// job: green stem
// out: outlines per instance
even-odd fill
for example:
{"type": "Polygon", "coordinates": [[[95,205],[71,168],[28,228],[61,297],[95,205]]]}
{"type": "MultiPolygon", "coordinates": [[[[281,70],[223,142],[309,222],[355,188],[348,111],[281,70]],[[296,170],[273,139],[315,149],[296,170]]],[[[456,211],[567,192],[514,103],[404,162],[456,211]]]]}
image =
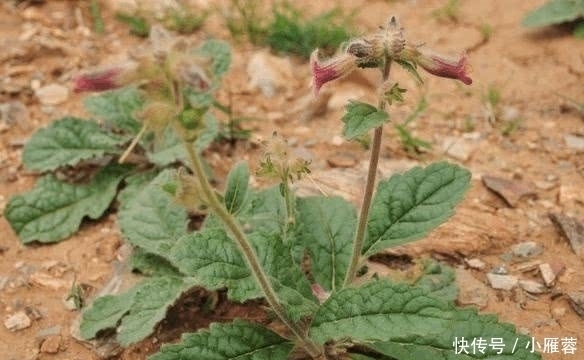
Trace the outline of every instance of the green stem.
{"type": "Polygon", "coordinates": [[[285,226],[287,230],[289,226],[295,224],[295,219],[294,208],[295,210],[294,201],[294,195],[291,190],[288,182],[283,180],[282,184],[287,214],[285,226]]]}
{"type": "Polygon", "coordinates": [[[267,275],[266,275],[256,254],[239,223],[233,218],[222,202],[220,202],[207,178],[204,174],[202,164],[199,156],[194,149],[192,145],[185,141],[184,144],[186,148],[196,176],[201,184],[201,188],[207,204],[223,222],[233,235],[233,238],[245,258],[252,273],[264,294],[266,300],[276,315],[283,323],[294,335],[309,354],[314,358],[319,358],[322,353],[322,349],[308,338],[304,334],[301,328],[294,322],[288,318],[267,275]]]}
{"type": "MultiPolygon", "coordinates": [[[[365,190],[360,212],[356,234],[353,244],[353,248],[350,263],[344,280],[343,287],[349,286],[353,281],[359,268],[361,261],[361,255],[365,238],[368,217],[373,195],[378,164],[380,154],[382,135],[383,130],[382,125],[374,129],[374,134],[366,183],[365,190]]],[[[382,84],[386,82],[389,78],[391,63],[390,59],[386,58],[382,73],[382,84]]],[[[379,110],[385,110],[387,101],[381,95],[378,106],[379,110]]]]}

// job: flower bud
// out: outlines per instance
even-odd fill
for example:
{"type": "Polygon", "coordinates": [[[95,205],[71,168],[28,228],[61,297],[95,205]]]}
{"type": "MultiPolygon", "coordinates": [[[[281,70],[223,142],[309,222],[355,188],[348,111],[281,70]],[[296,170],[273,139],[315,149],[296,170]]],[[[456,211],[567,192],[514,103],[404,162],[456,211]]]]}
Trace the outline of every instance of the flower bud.
{"type": "Polygon", "coordinates": [[[341,54],[322,62],[318,59],[318,50],[316,50],[311,54],[310,61],[312,73],[312,85],[316,96],[322,86],[328,82],[345,76],[357,68],[356,57],[347,52],[341,54]]]}
{"type": "Polygon", "coordinates": [[[466,53],[462,53],[458,58],[449,57],[427,50],[414,49],[416,64],[420,66],[425,70],[431,74],[442,77],[459,80],[465,84],[468,85],[472,84],[472,80],[467,72],[467,57],[466,53]]]}
{"type": "Polygon", "coordinates": [[[137,77],[137,64],[132,62],[127,62],[122,64],[90,71],[83,74],[74,79],[74,84],[73,88],[74,92],[97,91],[103,91],[117,88],[130,83],[137,77]]]}

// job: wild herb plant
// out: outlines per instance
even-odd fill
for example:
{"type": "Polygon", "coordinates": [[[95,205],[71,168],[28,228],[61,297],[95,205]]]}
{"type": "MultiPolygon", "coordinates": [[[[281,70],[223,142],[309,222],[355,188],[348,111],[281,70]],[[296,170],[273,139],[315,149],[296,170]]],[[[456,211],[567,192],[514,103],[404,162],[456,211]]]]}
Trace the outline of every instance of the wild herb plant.
{"type": "Polygon", "coordinates": [[[574,36],[578,38],[584,38],[584,0],[551,0],[527,14],[522,21],[522,25],[529,28],[533,28],[572,22],[574,26],[573,31],[574,36]]]}
{"type": "MultiPolygon", "coordinates": [[[[239,302],[263,298],[274,320],[267,326],[243,319],[211,324],[209,328],[183,335],[181,343],[163,346],[150,360],[193,359],[476,359],[541,359],[528,348],[530,337],[517,334],[512,325],[499,323],[494,316],[477,314],[475,309],[459,309],[454,306],[456,295],[453,272],[438,263],[426,263],[423,274],[412,283],[402,283],[365,274],[366,259],[390,247],[418,240],[451,216],[469,184],[470,172],[454,164],[439,162],[376,182],[383,126],[389,119],[388,105],[400,100],[405,90],[389,78],[392,65],[398,64],[417,77],[418,66],[435,75],[472,83],[466,72],[466,56],[447,58],[407,42],[398,21],[393,16],[379,32],[351,41],[339,55],[322,61],[315,50],[311,58],[314,90],[359,68],[379,69],[381,76],[378,105],[355,102],[347,104],[343,132],[348,139],[374,131],[364,197],[359,211],[344,198],[324,196],[297,197],[291,183],[309,171],[308,162],[292,157],[285,141],[277,136],[270,140],[257,174],[275,179],[278,184],[262,190],[248,187],[250,171],[246,163],[238,163],[229,173],[224,191],[220,193],[208,181],[198,145],[206,133],[213,95],[229,60],[224,44],[212,41],[186,54],[180,42],[157,54],[154,66],[139,72],[142,106],[138,114],[141,122],[105,120],[108,124],[131,129],[135,137],[129,149],[153,136],[156,142],[170,130],[186,152],[185,166],[177,170],[152,171],[129,175],[120,170],[116,178],[125,179],[126,187],[120,195],[119,224],[123,235],[136,248],[132,265],[150,276],[125,293],[100,297],[84,312],[80,330],[85,338],[94,338],[104,330],[117,328],[115,336],[122,345],[133,344],[152,334],[170,306],[187,291],[195,286],[210,290],[227,289],[227,298],[239,302]],[[189,212],[203,208],[210,212],[199,230],[189,231],[189,212]],[[499,339],[498,346],[489,345],[490,339],[499,339]]],[[[106,89],[115,86],[124,73],[117,70],[84,77],[83,88],[106,89]]],[[[97,139],[89,144],[108,145],[110,140],[97,139]]],[[[92,133],[99,133],[97,124],[93,124],[92,133]]],[[[69,157],[65,164],[80,161],[69,157]]]]}

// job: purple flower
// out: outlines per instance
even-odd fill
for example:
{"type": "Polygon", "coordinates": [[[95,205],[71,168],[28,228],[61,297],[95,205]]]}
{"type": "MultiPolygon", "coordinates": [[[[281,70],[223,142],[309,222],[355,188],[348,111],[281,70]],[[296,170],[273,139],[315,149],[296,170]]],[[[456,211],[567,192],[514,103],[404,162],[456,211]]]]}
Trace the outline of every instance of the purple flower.
{"type": "Polygon", "coordinates": [[[318,57],[318,50],[316,50],[311,54],[310,61],[312,76],[312,84],[315,94],[317,94],[323,85],[330,81],[344,77],[357,68],[357,58],[351,54],[346,52],[321,62],[318,57]]]}
{"type": "Polygon", "coordinates": [[[425,70],[431,74],[441,77],[459,80],[465,84],[468,85],[472,84],[472,80],[468,74],[467,58],[467,54],[463,53],[457,58],[444,56],[434,52],[416,49],[415,62],[425,70]]]}

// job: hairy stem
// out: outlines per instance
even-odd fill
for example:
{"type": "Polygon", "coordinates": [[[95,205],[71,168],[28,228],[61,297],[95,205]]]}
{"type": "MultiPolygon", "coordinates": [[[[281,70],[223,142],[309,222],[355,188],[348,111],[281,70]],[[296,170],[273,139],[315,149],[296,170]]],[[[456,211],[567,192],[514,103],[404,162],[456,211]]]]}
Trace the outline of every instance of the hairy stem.
{"type": "Polygon", "coordinates": [[[219,217],[230,231],[241,252],[246,260],[247,264],[265,296],[266,300],[276,315],[283,323],[294,335],[309,354],[314,358],[319,358],[322,353],[322,349],[316,344],[306,337],[302,329],[294,322],[288,318],[267,275],[264,271],[256,254],[239,223],[233,217],[225,207],[223,203],[219,201],[210,183],[204,174],[202,164],[199,156],[194,149],[192,145],[185,141],[184,144],[187,150],[195,175],[200,182],[202,191],[208,206],[212,209],[215,214],[219,217]]]}
{"type": "MultiPolygon", "coordinates": [[[[377,170],[380,153],[383,129],[381,125],[374,130],[374,133],[369,165],[365,190],[360,212],[357,229],[355,236],[351,258],[347,272],[344,280],[343,287],[350,285],[353,281],[359,268],[361,261],[361,255],[365,238],[366,226],[374,190],[377,170]]],[[[391,66],[391,60],[386,57],[382,73],[382,84],[388,80],[391,66]]],[[[387,101],[381,95],[378,106],[379,110],[385,110],[387,101]]]]}

